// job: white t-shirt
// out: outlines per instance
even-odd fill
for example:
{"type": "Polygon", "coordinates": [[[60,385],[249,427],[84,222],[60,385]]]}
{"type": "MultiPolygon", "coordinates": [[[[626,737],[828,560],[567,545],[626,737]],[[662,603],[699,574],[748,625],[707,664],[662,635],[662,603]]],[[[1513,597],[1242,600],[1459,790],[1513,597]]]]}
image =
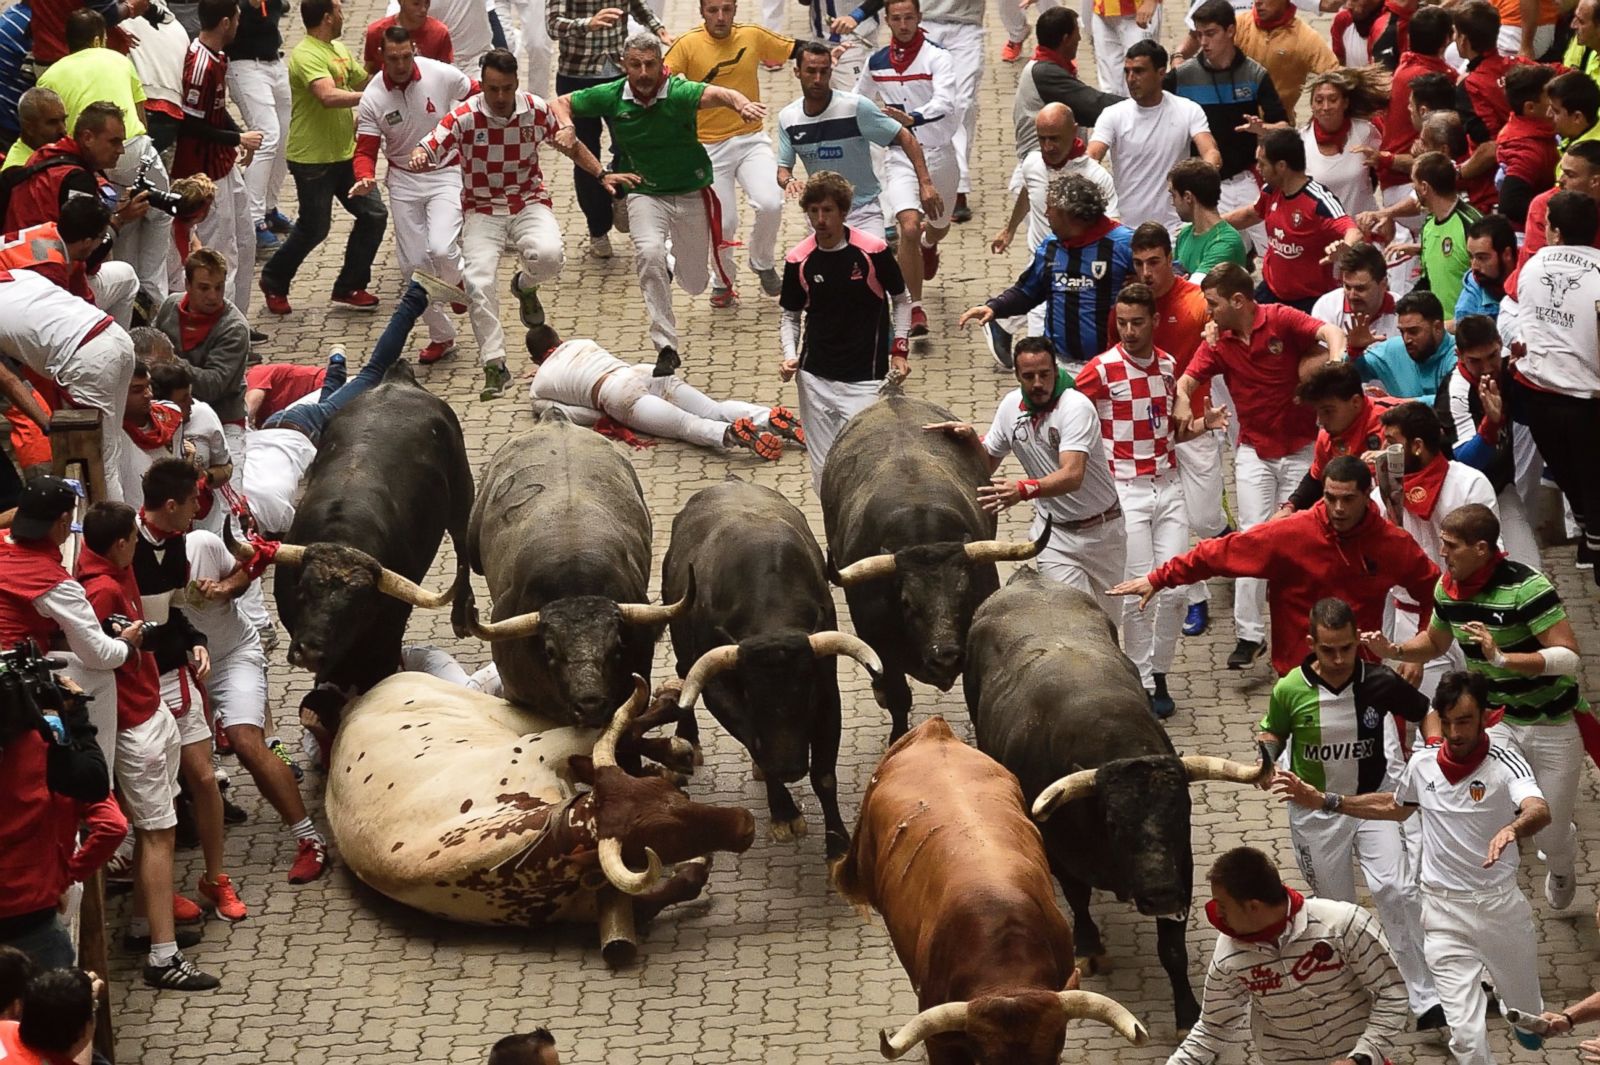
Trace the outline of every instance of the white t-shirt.
{"type": "Polygon", "coordinates": [[[1086,155],[1069,160],[1059,168],[1050,168],[1036,148],[1027,154],[1017,168],[1020,184],[1028,190],[1030,208],[1027,233],[1027,249],[1030,255],[1051,233],[1046,210],[1049,183],[1054,179],[1069,175],[1081,175],[1096,184],[1107,197],[1106,217],[1118,219],[1122,218],[1115,183],[1106,168],[1086,155]]]}
{"type": "Polygon", "coordinates": [[[1087,455],[1083,480],[1077,490],[1065,495],[1033,499],[1037,511],[1060,522],[1074,522],[1096,517],[1118,504],[1118,497],[1105,455],[1099,417],[1094,403],[1069,386],[1052,409],[1036,419],[1023,406],[1021,389],[1014,389],[1002,398],[991,426],[983,441],[989,455],[999,458],[1013,452],[1029,478],[1041,479],[1059,470],[1061,452],[1078,452],[1087,455]]]}
{"type": "MultiPolygon", "coordinates": [[[[449,31],[455,57],[454,65],[471,76],[477,76],[480,60],[492,47],[492,35],[488,14],[489,5],[482,0],[433,0],[427,13],[442,22],[449,31]]],[[[386,16],[398,14],[399,8],[397,0],[391,0],[383,12],[386,16]]]]}
{"type": "Polygon", "coordinates": [[[1378,147],[1382,138],[1370,121],[1353,118],[1344,151],[1334,156],[1323,155],[1317,145],[1311,122],[1301,129],[1306,158],[1308,174],[1335,194],[1350,216],[1354,217],[1357,213],[1377,210],[1377,205],[1371,173],[1365,158],[1354,150],[1358,146],[1378,147]]]}
{"type": "Polygon", "coordinates": [[[1193,137],[1211,132],[1204,112],[1198,104],[1164,91],[1160,103],[1146,109],[1130,98],[1103,110],[1094,130],[1092,143],[1102,143],[1110,149],[1112,171],[1121,210],[1121,219],[1135,226],[1146,221],[1159,221],[1173,232],[1181,224],[1168,195],[1167,178],[1172,166],[1191,155],[1193,137]]]}
{"type": "Polygon", "coordinates": [[[300,480],[316,456],[316,448],[304,434],[292,429],[268,429],[248,432],[246,440],[246,463],[241,482],[251,510],[263,532],[273,534],[287,533],[293,521],[300,480]]]}
{"type": "MultiPolygon", "coordinates": [[[[1312,307],[1311,315],[1319,320],[1336,326],[1348,333],[1354,322],[1354,316],[1348,308],[1342,286],[1320,296],[1312,307]]],[[[1369,329],[1374,336],[1390,337],[1399,335],[1397,318],[1394,307],[1394,299],[1385,299],[1380,315],[1369,322],[1369,329]]],[[[1351,358],[1360,352],[1351,350],[1351,358]]]]}
{"type": "Polygon", "coordinates": [[[19,360],[39,375],[59,378],[59,371],[77,352],[84,339],[110,316],[30,269],[10,271],[10,280],[0,282],[0,352],[19,360]]]}
{"type": "Polygon", "coordinates": [[[1481,764],[1458,783],[1451,784],[1440,769],[1434,747],[1417,751],[1407,764],[1394,794],[1398,803],[1420,807],[1422,819],[1421,863],[1419,881],[1423,886],[1448,891],[1488,891],[1515,887],[1520,851],[1513,841],[1490,868],[1482,868],[1492,838],[1516,818],[1520,804],[1530,797],[1543,797],[1529,766],[1520,755],[1492,743],[1489,751],[1481,764]]]}
{"type": "Polygon", "coordinates": [[[219,416],[211,406],[203,401],[192,400],[189,417],[184,421],[181,431],[181,440],[195,445],[196,459],[202,466],[209,467],[227,464],[233,461],[219,416]]]}
{"type": "MultiPolygon", "coordinates": [[[[244,647],[259,643],[259,635],[243,614],[238,597],[218,603],[192,594],[181,604],[185,614],[199,631],[207,637],[209,655],[216,661],[244,647]]],[[[184,538],[189,568],[190,585],[199,580],[220,580],[231,574],[238,564],[218,535],[204,530],[191,530],[184,538]]]]}
{"type": "Polygon", "coordinates": [[[594,387],[603,376],[615,370],[628,368],[624,362],[592,340],[576,339],[562,343],[539,365],[533,381],[531,393],[534,400],[546,400],[580,407],[595,407],[594,387]]]}
{"type": "Polygon", "coordinates": [[[1579,398],[1600,397],[1600,322],[1594,310],[1600,306],[1600,250],[1587,246],[1548,245],[1537,251],[1519,273],[1516,299],[1503,299],[1498,323],[1504,344],[1519,340],[1526,345],[1526,355],[1518,361],[1517,373],[1535,387],[1579,398]]]}
{"type": "MultiPolygon", "coordinates": [[[[1440,550],[1440,536],[1444,519],[1460,507],[1470,504],[1484,505],[1499,518],[1497,494],[1485,475],[1477,469],[1460,462],[1448,460],[1446,474],[1430,518],[1425,520],[1407,510],[1401,510],[1401,525],[1430,559],[1443,570],[1444,563],[1440,550]]],[[[1396,599],[1403,603],[1412,603],[1412,597],[1403,589],[1395,588],[1396,599]]],[[[1376,498],[1380,491],[1375,485],[1373,492],[1376,498]]]]}
{"type": "Polygon", "coordinates": [[[183,70],[190,41],[188,34],[161,0],[152,0],[151,13],[161,12],[165,17],[160,26],[153,26],[148,19],[133,23],[135,41],[129,56],[143,85],[147,100],[164,102],[178,107],[182,106],[183,70]]]}
{"type": "Polygon", "coordinates": [[[436,647],[425,645],[405,644],[401,650],[401,671],[424,673],[455,685],[466,686],[470,678],[466,672],[450,654],[436,647]]]}

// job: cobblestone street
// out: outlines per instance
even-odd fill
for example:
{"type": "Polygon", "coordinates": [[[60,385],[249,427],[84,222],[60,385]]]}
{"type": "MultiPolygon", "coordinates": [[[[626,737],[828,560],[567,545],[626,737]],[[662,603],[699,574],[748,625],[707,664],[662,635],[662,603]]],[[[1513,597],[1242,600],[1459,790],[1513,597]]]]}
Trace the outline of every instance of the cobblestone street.
{"type": "MultiPolygon", "coordinates": [[[[143,987],[133,954],[114,954],[112,972],[119,1063],[478,1063],[499,1036],[543,1024],[557,1035],[564,1061],[585,1065],[646,1063],[858,1065],[879,1061],[878,1029],[902,1024],[916,1012],[915,996],[879,922],[846,904],[829,888],[818,805],[805,784],[792,789],[808,817],[810,834],[793,844],[769,840],[765,797],[743,750],[701,712],[706,761],[688,788],[699,801],[747,805],[757,816],[757,843],[743,856],[718,855],[701,900],[669,909],[640,932],[640,961],[614,973],[602,963],[593,926],[522,932],[445,924],[391,902],[362,885],[339,861],[323,880],[296,888],[284,880],[293,849],[286,832],[235,759],[224,760],[251,821],[227,832],[228,867],[252,916],[242,924],[207,923],[205,941],[188,955],[224,981],[220,991],[187,996],[143,987]]],[[[1006,383],[976,336],[955,330],[960,312],[1005,287],[1025,261],[1021,246],[995,257],[988,245],[1011,209],[1006,187],[1014,163],[1011,104],[1018,68],[997,61],[1004,36],[991,10],[977,143],[972,153],[974,222],[955,227],[925,303],[933,329],[931,350],[915,360],[907,389],[985,426],[1006,383]]],[[[1246,758],[1273,679],[1266,659],[1242,674],[1222,665],[1234,642],[1228,583],[1212,587],[1212,628],[1204,638],[1183,639],[1171,686],[1179,709],[1167,726],[1179,751],[1246,758]]],[[[551,321],[566,338],[591,336],[630,363],[650,353],[627,237],[614,237],[615,259],[587,259],[569,165],[551,153],[544,166],[569,248],[564,273],[542,292],[551,321]]],[[[723,311],[676,292],[686,380],[716,396],[795,405],[794,385],[780,383],[777,312],[740,256],[743,307],[723,311]]],[[[1151,1045],[1132,1049],[1105,1027],[1079,1022],[1069,1028],[1065,1062],[1163,1062],[1176,1043],[1168,983],[1156,959],[1154,923],[1103,894],[1095,899],[1115,971],[1085,979],[1083,987],[1116,997],[1149,1026],[1151,1045]]],[[[372,285],[384,301],[376,316],[331,309],[327,301],[349,219],[337,210],[333,236],[309,261],[290,296],[296,311],[274,320],[257,303],[251,322],[271,334],[266,360],[319,363],[337,341],[358,366],[386,320],[400,287],[389,234],[372,285]]],[[[1546,1004],[1558,1008],[1591,992],[1600,969],[1594,914],[1600,876],[1597,774],[1588,766],[1581,786],[1579,896],[1565,916],[1551,916],[1542,894],[1543,865],[1525,845],[1522,880],[1537,913],[1546,1004]]],[[[823,523],[804,457],[796,449],[774,465],[665,442],[631,454],[654,516],[654,588],[673,516],[693,493],[732,474],[774,487],[802,508],[820,539],[823,523]]],[[[1284,811],[1261,791],[1214,783],[1193,789],[1197,903],[1206,899],[1205,872],[1217,853],[1244,842],[1271,850],[1288,877],[1294,868],[1284,811]]],[[[531,424],[525,381],[500,400],[481,402],[475,343],[464,317],[460,352],[417,376],[456,407],[477,473],[498,447],[531,424]]],[[[860,796],[885,745],[890,721],[872,699],[863,670],[844,665],[845,726],[838,773],[844,820],[854,828],[860,796]]],[[[1567,546],[1546,553],[1585,651],[1600,655],[1600,595],[1567,546]]],[[[271,706],[292,749],[299,750],[294,711],[310,677],[285,663],[286,638],[272,655],[271,706]]],[[[469,671],[488,660],[487,646],[452,636],[447,611],[416,612],[410,638],[454,653],[469,671]]],[[[972,735],[959,686],[945,694],[914,684],[913,724],[943,713],[960,735],[972,735]]],[[[1575,1061],[1576,1039],[1553,1040],[1547,1056],[1520,1050],[1496,1021],[1490,1030],[1501,1061],[1575,1061]]],[[[1196,907],[1190,921],[1190,970],[1197,992],[1216,936],[1196,907]]],[[[791,68],[761,75],[764,100],[773,112],[799,95],[791,68]]],[[[1395,1062],[1448,1062],[1441,1036],[1409,1036],[1395,1062]]],[[[350,0],[343,40],[355,50],[367,21],[382,12],[373,0],[350,0]]],[[[528,369],[513,299],[502,295],[515,375],[528,369]]],[[[667,25],[677,33],[697,22],[693,0],[669,0],[667,25]]],[[[200,868],[198,851],[179,851],[180,882],[191,893],[200,868]]],[[[303,789],[320,825],[323,777],[309,768],[303,789]]],[[[783,248],[805,235],[805,219],[796,205],[784,221],[783,248]]],[[[456,561],[447,540],[430,583],[446,584],[456,561]]],[[[1174,44],[1184,5],[1167,0],[1164,39],[1174,44]]],[[[1030,515],[1020,506],[1002,523],[1002,535],[1023,536],[1030,515]]],[[[110,903],[114,945],[126,922],[127,898],[110,903]]],[[[658,644],[654,682],[670,674],[670,646],[658,644]]],[[[791,4],[790,33],[804,33],[804,8],[791,4]]],[[[1088,80],[1094,69],[1087,38],[1078,63],[1088,80]]],[[[284,32],[291,45],[302,33],[293,11],[284,32]]],[[[843,595],[835,593],[842,627],[849,628],[843,595]]]]}

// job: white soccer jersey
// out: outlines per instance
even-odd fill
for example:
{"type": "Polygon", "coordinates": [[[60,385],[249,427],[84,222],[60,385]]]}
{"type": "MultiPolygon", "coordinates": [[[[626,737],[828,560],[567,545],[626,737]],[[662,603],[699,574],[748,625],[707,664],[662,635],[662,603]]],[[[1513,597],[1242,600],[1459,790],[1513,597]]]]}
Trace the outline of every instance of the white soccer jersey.
{"type": "Polygon", "coordinates": [[[1013,452],[1029,478],[1041,479],[1059,470],[1061,451],[1083,452],[1087,457],[1083,481],[1076,491],[1055,497],[1038,497],[1032,501],[1040,513],[1054,518],[1057,523],[1081,521],[1104,513],[1120,502],[1105,455],[1098,413],[1092,401],[1074,389],[1068,388],[1049,411],[1034,417],[1024,406],[1020,389],[1014,389],[1003,397],[983,443],[989,454],[997,458],[1013,452]]]}
{"type": "Polygon", "coordinates": [[[592,340],[578,339],[565,342],[558,347],[537,367],[531,391],[532,398],[581,407],[597,407],[594,390],[601,379],[613,371],[628,369],[628,365],[592,340]]]}
{"type": "Polygon", "coordinates": [[[1482,867],[1493,837],[1514,820],[1523,801],[1530,797],[1543,797],[1527,762],[1520,756],[1492,742],[1488,753],[1479,766],[1452,785],[1439,766],[1436,747],[1417,751],[1407,765],[1395,792],[1396,802],[1419,807],[1423,823],[1419,882],[1424,888],[1446,891],[1489,891],[1515,888],[1520,851],[1513,841],[1491,868],[1482,867]]]}
{"type": "Polygon", "coordinates": [[[396,85],[381,71],[371,79],[362,93],[356,116],[357,137],[378,137],[391,168],[405,168],[414,148],[436,128],[443,117],[471,95],[472,80],[456,67],[418,56],[412,78],[403,85],[396,85]]]}
{"type": "Polygon", "coordinates": [[[1520,339],[1527,352],[1517,363],[1516,374],[1538,389],[1581,398],[1600,398],[1600,250],[1586,246],[1548,245],[1537,251],[1522,269],[1518,278],[1516,297],[1503,300],[1497,325],[1506,344],[1520,339]]]}
{"type": "Polygon", "coordinates": [[[1028,190],[1030,210],[1028,219],[1027,246],[1030,254],[1052,233],[1046,211],[1049,184],[1058,178],[1069,175],[1078,175],[1088,179],[1101,189],[1107,200],[1106,217],[1121,219],[1114,181],[1106,168],[1085,154],[1068,160],[1060,168],[1051,168],[1036,148],[1029,152],[1018,166],[1022,185],[1028,190]]]}
{"type": "MultiPolygon", "coordinates": [[[[1444,519],[1459,507],[1474,503],[1483,505],[1499,516],[1497,495],[1485,474],[1463,463],[1447,459],[1448,469],[1430,518],[1424,519],[1402,507],[1401,525],[1423,551],[1442,570],[1444,566],[1440,544],[1440,535],[1444,519]]],[[[1396,597],[1400,602],[1411,603],[1412,597],[1402,589],[1396,589],[1396,597]]]]}
{"type": "Polygon", "coordinates": [[[883,106],[898,108],[917,120],[911,131],[924,148],[943,147],[951,144],[963,118],[965,104],[956,97],[957,77],[949,52],[926,39],[911,62],[900,72],[890,62],[891,45],[872,54],[858,81],[856,92],[883,106]]]}
{"type": "MultiPolygon", "coordinates": [[[[1342,286],[1319,297],[1311,309],[1311,315],[1319,320],[1336,326],[1348,333],[1354,323],[1354,315],[1345,297],[1344,291],[1342,286]]],[[[1399,335],[1393,295],[1386,295],[1378,316],[1370,320],[1368,325],[1372,335],[1386,337],[1399,335]]],[[[1348,353],[1351,358],[1360,355],[1366,348],[1358,349],[1351,347],[1348,353]]]]}

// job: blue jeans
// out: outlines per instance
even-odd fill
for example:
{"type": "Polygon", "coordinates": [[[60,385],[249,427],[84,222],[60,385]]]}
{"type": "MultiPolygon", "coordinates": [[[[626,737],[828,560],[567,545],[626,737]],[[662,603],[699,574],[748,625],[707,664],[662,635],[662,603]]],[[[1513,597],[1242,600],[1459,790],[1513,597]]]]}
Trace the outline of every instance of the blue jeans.
{"type": "MultiPolygon", "coordinates": [[[[574,183],[577,200],[585,217],[590,237],[607,236],[613,227],[613,211],[614,199],[596,179],[574,163],[574,183]]],[[[597,159],[601,159],[601,132],[609,121],[590,117],[574,117],[573,122],[575,134],[597,159]]],[[[557,73],[556,78],[556,90],[559,95],[616,80],[613,78],[589,78],[557,73]]],[[[615,150],[613,138],[612,164],[616,162],[615,150]]]]}
{"type": "MultiPolygon", "coordinates": [[[[400,303],[373,349],[367,362],[354,378],[330,391],[326,385],[317,403],[292,406],[271,416],[262,428],[297,428],[317,444],[331,417],[355,398],[378,385],[403,352],[416,321],[428,308],[428,295],[415,281],[408,283],[400,303]]],[[[333,381],[335,373],[330,369],[329,382],[333,381]]]]}
{"type": "Polygon", "coordinates": [[[27,931],[4,940],[4,944],[15,948],[28,955],[41,970],[72,967],[76,960],[76,950],[66,927],[59,916],[52,915],[50,919],[27,931]]]}
{"type": "Polygon", "coordinates": [[[330,229],[332,205],[335,199],[354,219],[341,269],[332,289],[338,297],[368,288],[371,278],[371,267],[380,249],[389,214],[377,189],[355,199],[347,195],[355,180],[351,160],[327,164],[304,164],[291,161],[287,165],[295,184],[299,211],[291,233],[262,269],[260,283],[265,292],[287,296],[294,277],[309,254],[327,238],[330,229]]]}

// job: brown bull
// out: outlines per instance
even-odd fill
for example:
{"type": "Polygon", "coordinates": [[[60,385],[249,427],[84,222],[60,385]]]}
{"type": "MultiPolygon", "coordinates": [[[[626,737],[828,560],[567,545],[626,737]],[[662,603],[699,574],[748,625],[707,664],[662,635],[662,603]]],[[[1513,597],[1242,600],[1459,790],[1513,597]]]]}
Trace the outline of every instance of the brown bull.
{"type": "Polygon", "coordinates": [[[1039,830],[1028,817],[1017,779],[999,764],[957,738],[943,719],[935,716],[907,734],[886,751],[863,798],[860,818],[849,853],[834,868],[834,885],[847,899],[880,911],[898,955],[919,995],[919,1015],[896,1033],[881,1033],[881,1053],[893,1061],[926,1040],[930,1065],[1055,1065],[1061,1057],[1067,1021],[1078,1016],[1107,1024],[1138,1046],[1148,1034],[1126,1009],[1107,997],[1075,990],[1072,931],[1055,902],[1054,889],[1039,830]]]}

